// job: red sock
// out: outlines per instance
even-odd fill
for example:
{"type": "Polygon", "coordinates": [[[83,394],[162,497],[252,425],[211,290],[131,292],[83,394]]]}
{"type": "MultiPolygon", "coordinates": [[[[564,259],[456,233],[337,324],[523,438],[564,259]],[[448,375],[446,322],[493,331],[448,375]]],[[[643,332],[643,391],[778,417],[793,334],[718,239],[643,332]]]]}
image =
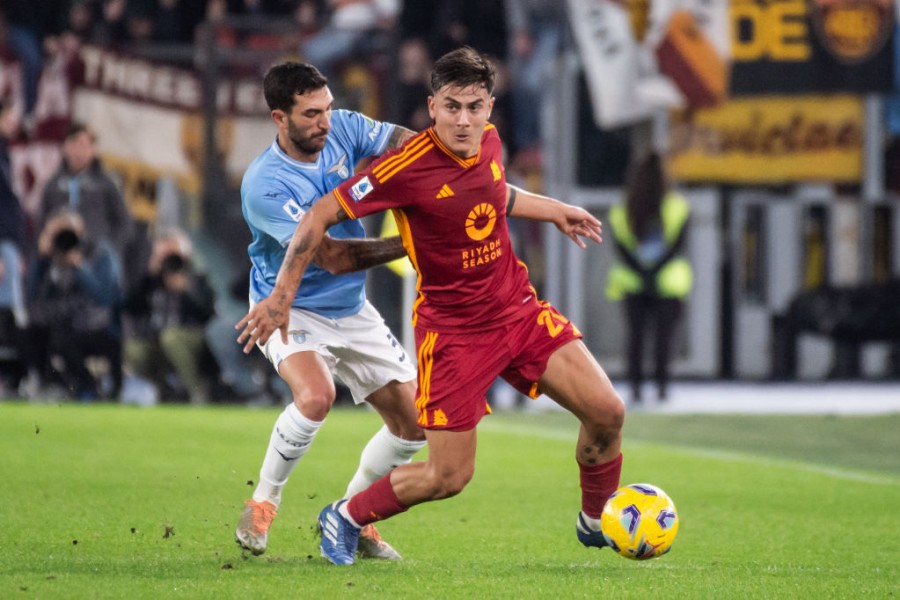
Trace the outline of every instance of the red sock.
{"type": "Polygon", "coordinates": [[[358,493],[351,498],[347,505],[348,512],[352,518],[358,525],[363,526],[373,522],[385,519],[406,511],[409,507],[403,505],[397,497],[391,485],[390,473],[375,482],[368,488],[358,493]]]}
{"type": "Polygon", "coordinates": [[[579,463],[580,473],[580,483],[582,491],[582,510],[588,517],[599,519],[606,501],[619,486],[622,461],[621,453],[614,459],[606,463],[596,465],[586,466],[579,463]]]}

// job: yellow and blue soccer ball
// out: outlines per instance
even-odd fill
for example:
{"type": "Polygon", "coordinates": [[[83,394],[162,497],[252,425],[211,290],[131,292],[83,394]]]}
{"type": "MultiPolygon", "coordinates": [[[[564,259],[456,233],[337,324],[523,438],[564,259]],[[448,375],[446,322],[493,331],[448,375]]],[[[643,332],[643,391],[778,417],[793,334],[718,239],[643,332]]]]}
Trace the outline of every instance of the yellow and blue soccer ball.
{"type": "Polygon", "coordinates": [[[609,546],[619,554],[629,559],[644,560],[660,556],[670,550],[679,528],[679,517],[673,501],[661,488],[645,483],[637,483],[621,487],[614,492],[605,505],[601,518],[601,531],[609,546]]]}

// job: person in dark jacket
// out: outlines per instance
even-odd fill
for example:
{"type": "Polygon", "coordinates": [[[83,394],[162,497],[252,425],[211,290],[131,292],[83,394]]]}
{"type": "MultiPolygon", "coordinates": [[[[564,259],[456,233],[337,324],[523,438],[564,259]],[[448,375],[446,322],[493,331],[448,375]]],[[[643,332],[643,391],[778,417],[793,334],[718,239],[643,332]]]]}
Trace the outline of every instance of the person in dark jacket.
{"type": "Polygon", "coordinates": [[[119,187],[104,167],[97,155],[95,134],[83,123],[74,123],[66,135],[62,148],[63,160],[59,169],[44,187],[39,221],[43,226],[50,215],[65,207],[82,215],[86,228],[86,234],[93,240],[105,239],[114,247],[121,263],[132,235],[133,221],[119,187]]]}
{"type": "Polygon", "coordinates": [[[125,304],[125,312],[132,329],[125,345],[125,364],[135,374],[148,379],[165,395],[173,395],[182,385],[194,404],[206,404],[216,369],[214,360],[206,342],[205,326],[215,315],[215,294],[205,275],[195,269],[192,262],[192,248],[189,237],[180,229],[169,229],[161,233],[154,241],[147,272],[135,288],[129,292],[125,304]],[[171,377],[174,374],[178,376],[174,383],[171,377]]]}
{"type": "Polygon", "coordinates": [[[61,378],[67,389],[67,396],[81,400],[118,397],[122,385],[121,286],[121,269],[116,254],[106,240],[92,240],[87,236],[84,220],[79,214],[68,209],[63,209],[50,217],[39,236],[37,256],[28,273],[28,293],[30,316],[33,323],[28,335],[37,349],[33,357],[34,367],[45,374],[50,370],[59,370],[52,366],[54,357],[58,357],[62,365],[61,378]],[[106,359],[110,382],[108,387],[101,386],[88,364],[88,357],[97,356],[106,359]]]}

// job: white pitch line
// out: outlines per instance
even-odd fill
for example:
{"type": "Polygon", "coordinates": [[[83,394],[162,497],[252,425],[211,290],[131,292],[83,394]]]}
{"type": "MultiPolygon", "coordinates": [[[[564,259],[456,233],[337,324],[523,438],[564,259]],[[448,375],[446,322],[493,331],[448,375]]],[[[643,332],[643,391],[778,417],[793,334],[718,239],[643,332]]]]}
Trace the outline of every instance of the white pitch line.
{"type": "MultiPolygon", "coordinates": [[[[739,452],[717,450],[708,448],[664,444],[632,440],[624,440],[625,447],[657,447],[691,456],[716,460],[724,462],[739,462],[814,473],[837,479],[887,486],[900,486],[900,479],[887,475],[881,475],[861,472],[848,469],[823,466],[805,462],[772,458],[739,452]]],[[[511,425],[485,419],[479,425],[480,429],[491,432],[512,435],[523,435],[558,441],[575,442],[576,430],[570,433],[556,430],[549,430],[527,425],[511,425]]]]}

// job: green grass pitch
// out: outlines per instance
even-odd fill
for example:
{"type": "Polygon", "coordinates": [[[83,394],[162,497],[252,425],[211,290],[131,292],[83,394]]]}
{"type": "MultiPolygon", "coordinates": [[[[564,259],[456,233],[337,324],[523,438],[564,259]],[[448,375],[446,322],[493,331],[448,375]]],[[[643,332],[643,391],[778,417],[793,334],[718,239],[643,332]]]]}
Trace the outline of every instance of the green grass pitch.
{"type": "Polygon", "coordinates": [[[417,507],[379,526],[383,534],[406,558],[400,563],[361,561],[351,567],[334,567],[319,556],[313,525],[320,507],[342,494],[364,443],[381,423],[373,412],[350,408],[333,410],[313,447],[293,475],[271,533],[269,552],[259,558],[241,554],[232,537],[242,501],[250,495],[277,409],[163,407],[140,409],[118,405],[30,404],[7,402],[0,404],[0,598],[376,598],[381,599],[530,598],[896,598],[900,590],[900,415],[871,417],[727,416],[628,414],[623,483],[652,482],[669,492],[678,507],[682,527],[671,553],[657,560],[637,562],[578,545],[573,530],[580,497],[573,448],[577,424],[569,414],[497,413],[481,421],[476,476],[461,496],[417,507]]]}

